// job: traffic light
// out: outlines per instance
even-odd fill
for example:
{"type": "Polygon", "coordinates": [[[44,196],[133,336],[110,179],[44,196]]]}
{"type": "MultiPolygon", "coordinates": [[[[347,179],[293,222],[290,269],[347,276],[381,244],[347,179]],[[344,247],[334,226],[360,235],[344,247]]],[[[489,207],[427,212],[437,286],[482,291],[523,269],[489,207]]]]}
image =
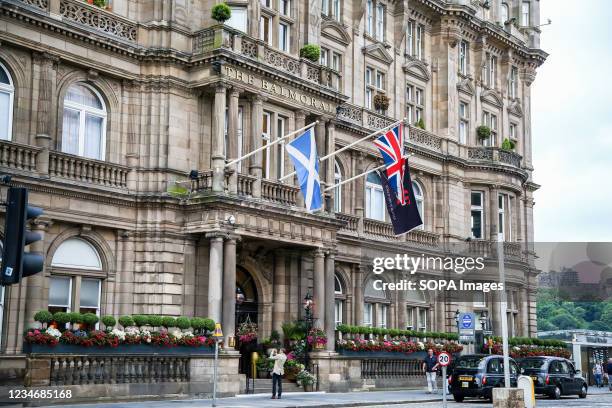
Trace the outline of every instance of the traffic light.
{"type": "Polygon", "coordinates": [[[42,271],[44,260],[43,255],[39,253],[24,252],[25,246],[42,239],[39,233],[26,230],[27,220],[40,216],[44,212],[40,208],[28,206],[28,190],[25,188],[9,187],[7,196],[5,220],[4,241],[1,266],[0,271],[0,284],[5,286],[19,283],[22,278],[33,275],[42,271]]]}

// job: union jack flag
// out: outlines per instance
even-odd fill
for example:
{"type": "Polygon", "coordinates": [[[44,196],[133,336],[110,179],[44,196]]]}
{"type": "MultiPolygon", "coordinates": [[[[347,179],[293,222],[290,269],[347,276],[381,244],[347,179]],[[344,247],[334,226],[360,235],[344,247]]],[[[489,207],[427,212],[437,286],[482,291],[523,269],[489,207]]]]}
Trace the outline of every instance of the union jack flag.
{"type": "Polygon", "coordinates": [[[386,172],[389,183],[398,200],[401,205],[405,204],[406,197],[403,184],[404,172],[404,149],[403,124],[400,123],[375,140],[374,143],[381,152],[386,168],[386,172]]]}

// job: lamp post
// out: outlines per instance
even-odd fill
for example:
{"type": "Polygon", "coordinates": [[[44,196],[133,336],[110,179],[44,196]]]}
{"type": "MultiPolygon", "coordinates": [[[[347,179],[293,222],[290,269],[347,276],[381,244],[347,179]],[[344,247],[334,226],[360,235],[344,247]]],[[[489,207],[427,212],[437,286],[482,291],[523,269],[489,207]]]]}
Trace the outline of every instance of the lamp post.
{"type": "Polygon", "coordinates": [[[310,291],[308,291],[304,299],[304,309],[305,313],[304,317],[306,324],[307,332],[306,330],[305,349],[305,366],[308,371],[309,368],[308,364],[309,362],[309,350],[308,335],[312,327],[314,319],[312,309],[314,303],[310,291]]]}

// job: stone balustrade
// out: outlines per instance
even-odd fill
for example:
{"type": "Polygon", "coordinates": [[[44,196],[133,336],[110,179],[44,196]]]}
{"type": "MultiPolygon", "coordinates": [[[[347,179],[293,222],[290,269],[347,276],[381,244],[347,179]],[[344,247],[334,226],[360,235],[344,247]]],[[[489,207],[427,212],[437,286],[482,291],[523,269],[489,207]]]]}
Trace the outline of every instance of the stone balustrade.
{"type": "Polygon", "coordinates": [[[262,180],[261,189],[262,187],[262,198],[265,200],[291,206],[296,205],[299,192],[299,188],[271,180],[262,180]]]}
{"type": "Polygon", "coordinates": [[[80,24],[88,28],[104,32],[122,40],[133,42],[137,42],[137,27],[136,23],[104,9],[87,3],[87,2],[75,0],[61,0],[60,7],[60,14],[63,18],[80,24]]]}
{"type": "Polygon", "coordinates": [[[194,55],[201,55],[217,49],[224,48],[244,57],[258,61],[268,66],[288,74],[299,77],[309,82],[339,91],[341,79],[340,73],[332,69],[307,60],[290,55],[272,47],[263,41],[249,36],[242,32],[227,26],[218,25],[196,32],[192,40],[192,51],[194,55]]]}
{"type": "Polygon", "coordinates": [[[336,118],[341,121],[346,122],[367,128],[375,131],[386,127],[396,122],[396,119],[380,114],[354,104],[344,103],[337,108],[336,118]]]}
{"type": "Polygon", "coordinates": [[[475,161],[489,162],[496,163],[500,163],[514,167],[519,168],[521,167],[521,161],[522,157],[516,152],[495,147],[468,147],[468,159],[475,161]]]}
{"type": "Polygon", "coordinates": [[[0,167],[11,169],[22,170],[31,172],[36,171],[37,157],[41,149],[37,147],[29,146],[7,141],[0,141],[0,167]]]}
{"type": "Polygon", "coordinates": [[[406,241],[420,246],[430,247],[434,248],[439,246],[439,236],[437,233],[420,230],[413,230],[406,234],[406,241]]]}
{"type": "Polygon", "coordinates": [[[422,361],[418,359],[407,360],[405,359],[361,359],[361,379],[382,379],[387,378],[391,379],[404,378],[411,378],[422,377],[423,373],[422,366],[422,361]]]}
{"type": "Polygon", "coordinates": [[[438,152],[442,152],[442,138],[432,133],[420,128],[410,125],[407,137],[408,143],[412,143],[438,152]]]}
{"type": "Polygon", "coordinates": [[[245,196],[249,197],[252,196],[253,187],[256,177],[249,175],[239,173],[237,179],[237,191],[238,195],[245,196]]]}
{"type": "Polygon", "coordinates": [[[47,11],[49,8],[49,0],[20,0],[21,2],[26,4],[26,5],[30,6],[47,11]]]}
{"type": "Polygon", "coordinates": [[[49,176],[90,184],[95,184],[107,187],[124,189],[127,188],[127,175],[129,171],[128,167],[116,164],[86,158],[74,155],[54,151],[49,153],[49,176]]]}
{"type": "MultiPolygon", "coordinates": [[[[490,257],[497,258],[497,251],[498,241],[492,241],[479,239],[477,240],[472,240],[468,241],[468,244],[465,252],[471,256],[490,257]]],[[[519,260],[519,261],[526,260],[526,253],[523,249],[523,244],[520,242],[503,242],[504,253],[504,257],[508,259],[519,260]]]]}
{"type": "Polygon", "coordinates": [[[337,220],[345,221],[346,225],[342,228],[341,227],[341,231],[348,232],[358,232],[359,217],[348,214],[342,213],[336,213],[335,215],[337,220]]]}

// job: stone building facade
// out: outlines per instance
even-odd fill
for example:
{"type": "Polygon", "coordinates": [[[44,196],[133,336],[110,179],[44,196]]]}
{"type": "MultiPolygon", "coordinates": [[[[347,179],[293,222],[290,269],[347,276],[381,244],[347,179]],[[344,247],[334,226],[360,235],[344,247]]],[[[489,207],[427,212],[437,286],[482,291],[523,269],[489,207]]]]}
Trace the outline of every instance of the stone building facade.
{"type": "MultiPolygon", "coordinates": [[[[408,296],[405,292],[384,292],[372,290],[371,256],[398,254],[446,254],[451,243],[463,243],[486,257],[500,232],[506,241],[510,328],[513,335],[535,335],[536,270],[526,261],[523,243],[533,241],[533,192],[539,187],[532,181],[531,85],[547,54],[539,49],[539,1],[494,1],[386,0],[231,0],[232,18],[222,26],[210,18],[214,1],[172,0],[111,0],[105,9],[77,0],[0,0],[0,170],[13,176],[12,184],[29,187],[31,203],[46,211],[32,226],[45,237],[31,249],[45,253],[45,271],[1,292],[1,353],[20,354],[22,333],[38,309],[92,311],[101,315],[147,314],[209,316],[223,323],[225,336],[233,336],[237,320],[256,320],[261,338],[303,314],[302,300],[309,291],[315,298],[315,317],[331,338],[337,322],[435,331],[453,331],[455,310],[496,311],[496,298],[492,295],[464,305],[445,301],[430,292],[408,296]],[[313,123],[321,157],[403,117],[417,199],[424,221],[423,228],[395,238],[384,210],[380,182],[374,174],[327,191],[325,212],[306,213],[295,180],[277,181],[293,169],[281,143],[230,167],[224,164],[291,131],[313,123]],[[322,52],[319,64],[299,57],[304,44],[319,44],[322,52]],[[385,109],[373,103],[377,94],[387,95],[390,104],[385,109]],[[476,134],[480,124],[491,128],[491,136],[482,140],[476,134]],[[515,145],[514,151],[500,148],[506,137],[515,145]],[[245,302],[236,307],[236,292],[244,294],[245,302]]],[[[326,187],[377,166],[378,155],[372,143],[362,143],[321,164],[321,180],[326,187]]],[[[492,320],[494,333],[499,330],[499,319],[492,320]]]]}

